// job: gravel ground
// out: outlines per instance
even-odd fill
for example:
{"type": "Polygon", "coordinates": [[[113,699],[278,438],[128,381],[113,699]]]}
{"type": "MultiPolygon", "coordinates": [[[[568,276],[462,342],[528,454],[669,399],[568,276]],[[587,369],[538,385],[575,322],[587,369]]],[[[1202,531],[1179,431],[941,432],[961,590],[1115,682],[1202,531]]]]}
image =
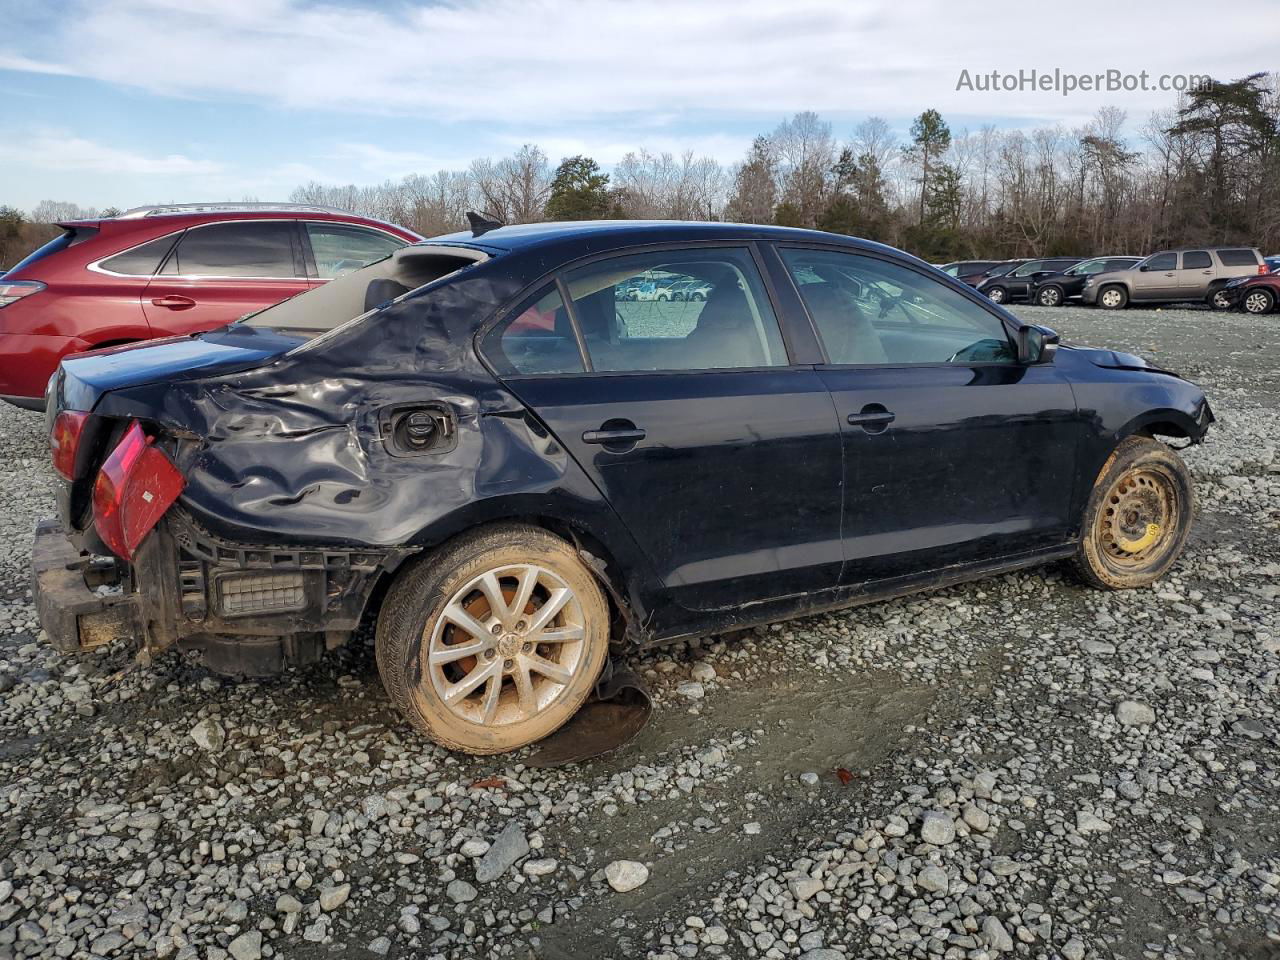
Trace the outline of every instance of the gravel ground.
{"type": "Polygon", "coordinates": [[[655,718],[637,742],[615,757],[552,772],[524,768],[519,759],[455,757],[415,737],[389,707],[367,646],[340,651],[316,666],[267,683],[226,681],[175,652],[136,668],[123,650],[66,658],[41,643],[26,580],[32,522],[53,510],[41,419],[0,405],[0,825],[0,957],[621,957],[905,958],[1280,957],[1280,761],[1276,729],[1280,647],[1280,472],[1275,413],[1280,396],[1280,321],[1187,310],[1103,312],[1016,308],[1080,341],[1149,354],[1207,387],[1219,419],[1208,444],[1186,452],[1198,485],[1199,519],[1185,558],[1152,590],[1093,593],[1055,567],[655,652],[636,661],[656,693],[655,718]]]}

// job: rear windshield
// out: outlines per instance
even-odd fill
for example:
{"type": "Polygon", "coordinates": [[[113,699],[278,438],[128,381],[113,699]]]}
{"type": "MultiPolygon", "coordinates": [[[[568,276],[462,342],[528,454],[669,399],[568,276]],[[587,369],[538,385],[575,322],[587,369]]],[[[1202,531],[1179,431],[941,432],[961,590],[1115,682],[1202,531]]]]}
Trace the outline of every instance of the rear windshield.
{"type": "Polygon", "coordinates": [[[8,270],[10,274],[27,268],[35,263],[72,245],[78,237],[81,241],[96,232],[96,228],[80,228],[76,229],[64,228],[64,232],[35,250],[8,270]]]}
{"type": "Polygon", "coordinates": [[[1217,254],[1224,266],[1256,266],[1260,262],[1255,251],[1251,249],[1220,249],[1217,254]]]}

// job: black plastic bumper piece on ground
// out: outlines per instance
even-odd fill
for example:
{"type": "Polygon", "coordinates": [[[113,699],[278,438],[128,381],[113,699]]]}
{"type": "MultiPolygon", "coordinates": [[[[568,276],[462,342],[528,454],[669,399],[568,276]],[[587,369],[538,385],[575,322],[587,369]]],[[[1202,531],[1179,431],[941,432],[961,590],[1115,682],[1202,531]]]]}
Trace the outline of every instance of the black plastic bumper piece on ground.
{"type": "Polygon", "coordinates": [[[647,723],[652,712],[651,698],[641,678],[621,661],[610,658],[591,698],[564,726],[541,742],[536,753],[525,762],[530,767],[556,767],[597,757],[621,748],[635,738],[647,723]]]}
{"type": "Polygon", "coordinates": [[[42,520],[37,523],[32,550],[33,594],[39,620],[52,645],[63,652],[75,652],[92,649],[122,639],[138,636],[140,627],[133,594],[99,595],[87,585],[84,573],[88,558],[73,547],[57,520],[42,520]]]}

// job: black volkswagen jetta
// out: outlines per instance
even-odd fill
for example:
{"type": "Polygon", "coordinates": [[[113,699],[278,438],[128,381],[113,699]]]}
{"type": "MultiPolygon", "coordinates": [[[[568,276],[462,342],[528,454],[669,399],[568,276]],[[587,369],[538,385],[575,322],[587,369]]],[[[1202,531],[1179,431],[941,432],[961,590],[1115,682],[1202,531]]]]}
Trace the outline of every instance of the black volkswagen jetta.
{"type": "Polygon", "coordinates": [[[51,642],[68,651],[141,635],[144,655],[175,644],[201,649],[212,669],[257,675],[316,658],[375,616],[377,664],[392,699],[418,730],[453,748],[487,754],[526,745],[558,729],[582,706],[610,659],[625,649],[859,603],[1067,557],[1101,589],[1146,585],[1166,571],[1184,547],[1192,514],[1192,485],[1180,458],[1154,436],[1200,440],[1213,418],[1201,389],[1132,355],[1059,344],[1051,330],[1024,324],[960,282],[897,250],[850,238],[794,229],[706,223],[594,223],[502,227],[436,238],[219,331],[68,358],[54,378],[48,407],[61,517],[38,527],[34,553],[38,608],[51,642]],[[705,301],[628,301],[615,291],[654,279],[697,282],[705,301]]]}

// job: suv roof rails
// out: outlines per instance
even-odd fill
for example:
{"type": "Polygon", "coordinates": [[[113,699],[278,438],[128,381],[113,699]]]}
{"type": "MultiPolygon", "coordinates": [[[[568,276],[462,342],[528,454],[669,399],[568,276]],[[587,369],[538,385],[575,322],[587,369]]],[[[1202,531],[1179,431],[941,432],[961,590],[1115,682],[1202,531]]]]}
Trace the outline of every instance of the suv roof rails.
{"type": "Polygon", "coordinates": [[[191,203],[143,206],[130,209],[118,215],[115,219],[138,219],[156,216],[190,214],[237,212],[298,212],[352,215],[351,212],[334,207],[307,204],[258,202],[234,202],[230,203],[191,203]]]}

